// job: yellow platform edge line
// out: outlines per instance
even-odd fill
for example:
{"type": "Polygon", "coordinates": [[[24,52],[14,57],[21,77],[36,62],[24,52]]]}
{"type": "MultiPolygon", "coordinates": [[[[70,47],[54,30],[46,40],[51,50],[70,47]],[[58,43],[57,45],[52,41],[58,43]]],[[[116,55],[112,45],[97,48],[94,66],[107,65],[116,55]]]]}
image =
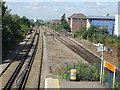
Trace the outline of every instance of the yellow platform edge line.
{"type": "Polygon", "coordinates": [[[59,85],[59,80],[57,78],[58,90],[60,90],[59,85]]]}

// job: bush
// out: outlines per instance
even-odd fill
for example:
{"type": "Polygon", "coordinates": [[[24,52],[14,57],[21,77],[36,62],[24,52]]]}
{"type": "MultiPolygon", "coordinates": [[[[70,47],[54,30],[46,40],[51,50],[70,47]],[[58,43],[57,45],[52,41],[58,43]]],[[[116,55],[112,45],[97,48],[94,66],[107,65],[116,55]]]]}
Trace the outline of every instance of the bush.
{"type": "Polygon", "coordinates": [[[120,90],[119,83],[117,82],[114,83],[115,90],[120,90]]]}
{"type": "Polygon", "coordinates": [[[83,39],[87,39],[87,36],[88,32],[87,31],[83,33],[82,36],[83,39]]]}
{"type": "Polygon", "coordinates": [[[65,30],[61,25],[57,25],[55,28],[55,32],[56,31],[60,33],[65,30]]]}
{"type": "MultiPolygon", "coordinates": [[[[78,62],[77,66],[76,64],[76,71],[77,69],[76,74],[76,81],[84,80],[93,81],[98,80],[99,77],[98,72],[97,65],[95,64],[91,65],[85,64],[81,62],[78,62]]],[[[66,69],[62,72],[61,73],[62,78],[64,78],[65,80],[66,76],[66,69]]],[[[70,81],[70,71],[72,68],[72,66],[70,66],[68,70],[68,73],[69,77],[68,75],[70,81]]]]}

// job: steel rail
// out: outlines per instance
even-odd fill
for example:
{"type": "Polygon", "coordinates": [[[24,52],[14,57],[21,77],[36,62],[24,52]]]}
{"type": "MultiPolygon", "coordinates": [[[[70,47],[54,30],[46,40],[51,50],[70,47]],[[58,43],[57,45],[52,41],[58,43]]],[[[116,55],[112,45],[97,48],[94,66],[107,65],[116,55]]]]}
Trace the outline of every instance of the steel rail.
{"type": "MultiPolygon", "coordinates": [[[[39,40],[39,35],[38,33],[37,41],[35,45],[34,47],[33,45],[34,49],[32,53],[32,57],[31,55],[29,62],[27,66],[27,68],[24,73],[21,80],[20,81],[19,85],[17,89],[18,90],[24,89],[28,78],[29,76],[30,70],[31,70],[34,59],[36,53],[39,40]]],[[[40,33],[40,32],[39,31],[39,33],[40,33]]]]}
{"type": "Polygon", "coordinates": [[[15,79],[19,72],[21,68],[24,63],[24,62],[26,59],[31,48],[33,44],[35,36],[37,31],[36,31],[34,36],[32,40],[32,42],[29,47],[29,48],[25,54],[22,58],[20,63],[19,63],[17,67],[11,76],[7,83],[4,87],[3,90],[10,89],[15,79]]]}
{"type": "Polygon", "coordinates": [[[58,40],[64,44],[74,52],[79,55],[90,63],[94,63],[93,62],[91,57],[86,57],[86,53],[80,50],[80,47],[76,47],[76,46],[70,43],[69,43],[63,39],[59,38],[57,38],[58,40]]]}
{"type": "MultiPolygon", "coordinates": [[[[43,40],[43,34],[42,36],[42,50],[41,57],[40,70],[38,80],[37,89],[39,90],[40,86],[40,82],[41,76],[42,67],[43,55],[43,50],[44,46],[43,48],[44,43],[43,40]]],[[[41,32],[42,34],[42,31],[41,32]]]]}
{"type": "Polygon", "coordinates": [[[0,74],[0,78],[10,66],[16,59],[22,51],[31,37],[33,33],[32,33],[28,39],[25,43],[24,45],[14,58],[5,68],[0,74]]]}
{"type": "Polygon", "coordinates": [[[101,58],[95,55],[86,49],[87,49],[78,44],[79,44],[72,40],[71,39],[67,38],[69,40],[75,44],[76,44],[76,47],[81,48],[83,51],[85,51],[83,52],[86,55],[90,57],[92,56],[96,62],[97,61],[98,63],[101,63],[101,58]],[[85,52],[85,53],[84,52],[85,52]]]}

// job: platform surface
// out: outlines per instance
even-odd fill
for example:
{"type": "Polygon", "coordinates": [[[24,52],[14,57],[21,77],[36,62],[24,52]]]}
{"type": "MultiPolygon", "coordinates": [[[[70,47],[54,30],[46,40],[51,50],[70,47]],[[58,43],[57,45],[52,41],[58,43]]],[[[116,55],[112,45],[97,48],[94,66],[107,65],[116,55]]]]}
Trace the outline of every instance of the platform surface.
{"type": "Polygon", "coordinates": [[[57,89],[58,88],[59,90],[59,80],[57,79],[49,78],[45,78],[45,86],[46,90],[48,88],[56,88],[57,89]]]}

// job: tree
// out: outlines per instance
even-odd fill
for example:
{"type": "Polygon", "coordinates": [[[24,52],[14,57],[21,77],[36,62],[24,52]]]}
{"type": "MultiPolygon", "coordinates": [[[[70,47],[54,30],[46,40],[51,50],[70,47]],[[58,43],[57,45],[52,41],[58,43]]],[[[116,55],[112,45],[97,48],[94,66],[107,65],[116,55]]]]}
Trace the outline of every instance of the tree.
{"type": "Polygon", "coordinates": [[[63,14],[63,16],[61,18],[61,22],[64,22],[65,20],[65,14],[63,14]]]}
{"type": "Polygon", "coordinates": [[[65,14],[63,14],[63,16],[61,18],[61,25],[66,31],[71,32],[71,30],[70,26],[65,19],[65,14]]]}
{"type": "Polygon", "coordinates": [[[31,23],[29,19],[28,19],[24,16],[20,19],[21,25],[27,25],[25,26],[30,27],[31,23]]]}
{"type": "MultiPolygon", "coordinates": [[[[1,10],[2,10],[1,12],[3,13],[0,13],[2,18],[2,26],[1,24],[0,29],[2,29],[2,52],[4,56],[8,51],[9,50],[16,45],[16,44],[19,40],[23,39],[23,38],[25,35],[25,33],[22,33],[21,30],[22,27],[21,24],[25,26],[30,27],[31,23],[26,17],[20,18],[17,14],[13,15],[15,14],[10,14],[10,13],[11,10],[8,10],[6,5],[5,7],[5,2],[0,2],[1,7],[2,6],[1,10]]],[[[30,29],[29,27],[28,29],[30,29]]]]}
{"type": "Polygon", "coordinates": [[[81,37],[83,33],[86,32],[86,27],[81,27],[79,30],[80,35],[81,37]]]}
{"type": "MultiPolygon", "coordinates": [[[[1,2],[1,0],[0,0],[0,6],[2,6],[2,16],[4,16],[5,13],[7,9],[7,6],[5,6],[6,3],[5,2],[1,2]]],[[[1,7],[0,8],[1,8],[1,7]]]]}

